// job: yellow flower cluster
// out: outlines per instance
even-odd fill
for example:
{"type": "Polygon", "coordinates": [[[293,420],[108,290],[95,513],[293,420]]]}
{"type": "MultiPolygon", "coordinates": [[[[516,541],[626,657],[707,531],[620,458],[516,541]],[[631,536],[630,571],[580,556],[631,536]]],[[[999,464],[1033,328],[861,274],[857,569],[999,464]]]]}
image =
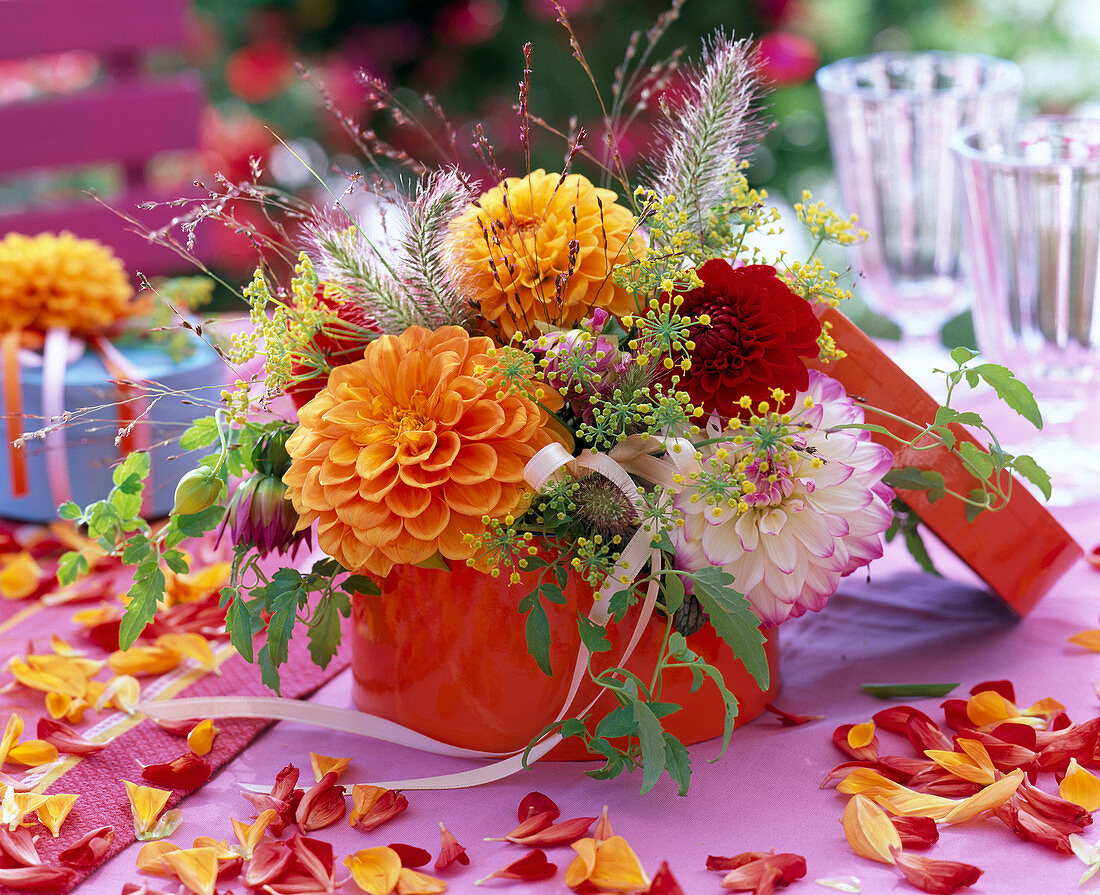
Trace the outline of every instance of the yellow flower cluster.
{"type": "Polygon", "coordinates": [[[94,240],[80,239],[67,231],[57,235],[46,233],[33,237],[12,233],[0,240],[0,330],[27,329],[43,330],[62,326],[81,335],[99,332],[123,320],[135,310],[131,302],[134,292],[120,260],[106,247],[94,240]]]}
{"type": "Polygon", "coordinates": [[[812,202],[812,194],[804,189],[802,193],[802,201],[793,206],[799,221],[807,228],[813,237],[823,242],[830,242],[843,246],[849,246],[864,240],[868,235],[866,231],[856,228],[859,219],[854,215],[847,219],[842,218],[822,201],[812,202]]]}

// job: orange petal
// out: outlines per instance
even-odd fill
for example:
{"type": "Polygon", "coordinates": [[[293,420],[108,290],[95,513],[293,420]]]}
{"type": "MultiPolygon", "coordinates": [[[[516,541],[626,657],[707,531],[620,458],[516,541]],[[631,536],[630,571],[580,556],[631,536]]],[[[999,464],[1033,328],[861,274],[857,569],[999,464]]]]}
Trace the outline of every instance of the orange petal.
{"type": "Polygon", "coordinates": [[[131,675],[125,674],[113,677],[96,699],[93,706],[98,710],[112,706],[129,715],[133,714],[135,705],[141,700],[141,686],[138,680],[131,675]]]}
{"type": "Polygon", "coordinates": [[[1071,758],[1069,764],[1066,775],[1059,785],[1059,795],[1064,799],[1081,806],[1091,813],[1100,809],[1100,779],[1085,769],[1080,767],[1075,758],[1071,758]]]}
{"type": "Polygon", "coordinates": [[[408,799],[401,793],[366,784],[355,784],[352,791],[353,805],[349,820],[350,825],[369,832],[403,812],[408,806],[408,799]]]}
{"type": "Polygon", "coordinates": [[[928,749],[924,754],[938,765],[955,776],[965,780],[983,785],[987,785],[994,782],[995,776],[992,764],[987,767],[980,767],[969,755],[951,751],[928,749]]]}
{"type": "Polygon", "coordinates": [[[468,865],[470,861],[464,847],[460,845],[455,836],[440,822],[440,836],[441,842],[439,854],[434,864],[435,870],[445,870],[457,860],[460,864],[468,865]]]}
{"type": "Polygon", "coordinates": [[[318,783],[329,771],[335,772],[338,780],[341,773],[347,768],[351,761],[351,758],[336,758],[310,752],[311,764],[315,779],[318,783]]]}
{"type": "Polygon", "coordinates": [[[1024,778],[1023,770],[1017,769],[1001,779],[985,787],[977,793],[963,800],[941,819],[946,823],[960,823],[968,821],[987,811],[1000,806],[1018,789],[1024,778]]]}
{"type": "Polygon", "coordinates": [[[571,846],[577,854],[566,870],[564,882],[569,888],[576,888],[588,880],[596,865],[596,854],[599,843],[593,838],[583,838],[571,844],[571,846]]]}
{"type": "Polygon", "coordinates": [[[872,720],[864,723],[853,726],[847,733],[848,744],[854,749],[859,749],[868,746],[871,742],[875,735],[875,724],[872,720]]]}
{"type": "Polygon", "coordinates": [[[241,856],[236,850],[228,846],[226,840],[218,840],[211,836],[201,836],[194,839],[192,845],[193,848],[200,848],[204,847],[211,848],[215,851],[218,863],[238,860],[241,856]]]}
{"type": "Polygon", "coordinates": [[[8,663],[8,668],[19,683],[29,688],[49,693],[55,692],[74,698],[79,698],[85,695],[87,687],[87,678],[83,676],[63,677],[51,672],[40,671],[32,667],[18,657],[13,657],[8,663]]]}
{"type": "Polygon", "coordinates": [[[849,801],[845,809],[842,820],[844,832],[848,842],[857,855],[882,863],[893,864],[895,860],[894,852],[901,850],[901,841],[898,832],[883,809],[867,796],[862,794],[855,794],[849,801]]]}
{"type": "Polygon", "coordinates": [[[66,657],[79,657],[84,655],[84,651],[72,646],[56,634],[51,634],[51,649],[57,654],[66,657]]]}
{"type": "Polygon", "coordinates": [[[7,761],[31,767],[35,767],[57,760],[59,756],[57,748],[52,744],[40,739],[32,739],[13,746],[8,752],[7,761]]]}
{"type": "Polygon", "coordinates": [[[195,725],[187,735],[188,747],[192,753],[202,756],[210,752],[214,738],[220,731],[209,718],[195,725]]]}
{"type": "Polygon", "coordinates": [[[612,837],[614,834],[609,817],[609,807],[605,805],[598,820],[595,828],[593,832],[593,837],[598,842],[602,842],[612,837]]]}
{"type": "Polygon", "coordinates": [[[941,819],[959,806],[960,802],[949,798],[914,791],[901,786],[898,790],[888,793],[868,792],[867,795],[872,796],[875,802],[892,812],[900,815],[928,817],[937,820],[941,819]]]}
{"type": "Polygon", "coordinates": [[[874,790],[888,793],[905,789],[901,784],[887,778],[875,770],[868,768],[855,768],[838,784],[837,789],[840,793],[853,794],[874,790]]]}
{"type": "Polygon", "coordinates": [[[1021,715],[1032,717],[1039,717],[1047,719],[1065,711],[1065,706],[1058,701],[1050,697],[1046,697],[1021,711],[1021,715]]]}
{"type": "Polygon", "coordinates": [[[40,822],[49,829],[54,838],[58,837],[60,828],[79,796],[75,794],[53,794],[48,796],[45,802],[37,808],[37,815],[40,822]]]}
{"type": "Polygon", "coordinates": [[[122,780],[127,792],[135,827],[135,831],[140,839],[146,834],[151,833],[171,795],[170,791],[140,785],[126,780],[122,780]]]}
{"type": "Polygon", "coordinates": [[[1100,652],[1100,629],[1093,629],[1080,632],[1068,638],[1069,642],[1082,647],[1087,650],[1095,652],[1100,652]]]}
{"type": "Polygon", "coordinates": [[[138,646],[123,650],[119,650],[111,654],[108,660],[112,672],[118,675],[161,674],[176,668],[181,660],[181,654],[174,650],[159,646],[138,646]]]}
{"type": "Polygon", "coordinates": [[[966,711],[969,719],[976,727],[981,727],[1000,723],[1009,719],[1019,717],[1020,713],[1016,706],[1007,700],[998,692],[991,690],[985,690],[974,695],[966,702],[966,711]]]}
{"type": "Polygon", "coordinates": [[[449,885],[444,881],[415,870],[403,867],[399,872],[398,880],[396,886],[396,895],[438,895],[447,891],[449,885]]]}
{"type": "Polygon", "coordinates": [[[72,619],[75,623],[88,628],[94,627],[117,618],[119,614],[119,609],[115,606],[102,606],[98,607],[81,610],[73,614],[72,619]]]}
{"type": "Polygon", "coordinates": [[[161,859],[166,853],[180,850],[180,847],[166,840],[150,841],[141,847],[136,860],[136,868],[144,873],[166,876],[170,876],[174,874],[161,859]]]}
{"type": "Polygon", "coordinates": [[[182,883],[196,895],[214,895],[218,869],[217,850],[209,847],[166,851],[161,857],[162,862],[182,883]]]}
{"type": "Polygon", "coordinates": [[[896,860],[896,867],[910,883],[923,891],[937,895],[949,895],[960,889],[973,885],[983,873],[981,869],[966,863],[928,858],[922,856],[899,854],[896,860]]]}
{"type": "Polygon", "coordinates": [[[646,875],[636,854],[622,836],[614,836],[597,845],[595,866],[588,878],[591,883],[601,890],[615,892],[633,892],[648,889],[650,881],[646,875]]]}
{"type": "Polygon", "coordinates": [[[20,715],[13,712],[8,718],[3,735],[0,739],[0,767],[6,762],[8,754],[12,746],[14,746],[22,735],[24,728],[24,723],[20,715]]]}
{"type": "Polygon", "coordinates": [[[15,831],[23,821],[25,815],[38,809],[47,800],[47,796],[34,793],[18,793],[10,786],[5,786],[0,804],[0,824],[7,826],[10,831],[15,831]]]}
{"type": "Polygon", "coordinates": [[[35,593],[44,574],[40,566],[28,552],[22,551],[4,559],[4,567],[0,572],[0,596],[9,600],[17,600],[26,598],[35,593]]]}
{"type": "Polygon", "coordinates": [[[157,646],[173,651],[181,656],[193,659],[203,668],[207,670],[215,670],[217,666],[217,660],[212,651],[209,642],[199,633],[171,633],[160,635],[156,640],[157,646]]]}
{"type": "Polygon", "coordinates": [[[381,846],[361,850],[345,858],[343,862],[348,868],[356,884],[370,895],[389,895],[394,890],[402,870],[400,856],[392,848],[381,846]]]}

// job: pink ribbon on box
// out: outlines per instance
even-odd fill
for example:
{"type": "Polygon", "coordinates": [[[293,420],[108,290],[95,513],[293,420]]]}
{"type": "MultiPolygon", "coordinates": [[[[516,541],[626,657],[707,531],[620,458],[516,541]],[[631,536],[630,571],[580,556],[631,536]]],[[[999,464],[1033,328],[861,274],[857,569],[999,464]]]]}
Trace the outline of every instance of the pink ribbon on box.
{"type": "MultiPolygon", "coordinates": [[[[564,739],[557,733],[542,738],[526,752],[490,753],[456,747],[425,736],[386,719],[357,711],[274,697],[225,697],[217,698],[184,698],[135,706],[155,720],[237,717],[298,721],[445,756],[495,760],[489,765],[463,772],[421,778],[374,782],[379,787],[402,790],[453,789],[476,786],[506,778],[520,771],[527,762],[538,760],[564,739]]],[[[657,484],[675,487],[676,468],[651,454],[652,449],[666,450],[668,446],[647,436],[631,436],[607,454],[588,451],[576,458],[555,442],[543,448],[525,465],[524,478],[536,492],[556,477],[576,475],[581,469],[597,473],[611,480],[635,504],[643,523],[621,552],[618,561],[595,597],[588,619],[602,627],[610,620],[610,597],[635,580],[648,562],[653,572],[635,626],[617,665],[625,665],[637,647],[655,608],[662,566],[660,550],[652,546],[652,529],[644,522],[646,505],[630,472],[657,484]]],[[[575,663],[568,694],[553,723],[561,721],[569,714],[592,655],[582,643],[575,663]]],[[[576,717],[584,717],[602,696],[601,691],[576,717]]],[[[244,785],[250,791],[265,792],[270,786],[244,785]]],[[[307,559],[305,569],[311,566],[319,551],[307,559]]]]}

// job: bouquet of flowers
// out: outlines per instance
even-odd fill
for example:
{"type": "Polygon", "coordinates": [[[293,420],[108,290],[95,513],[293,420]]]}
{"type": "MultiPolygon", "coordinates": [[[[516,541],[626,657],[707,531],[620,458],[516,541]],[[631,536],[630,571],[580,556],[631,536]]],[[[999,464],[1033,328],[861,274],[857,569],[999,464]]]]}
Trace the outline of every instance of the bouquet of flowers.
{"type": "MultiPolygon", "coordinates": [[[[221,408],[184,431],[178,446],[201,457],[179,483],[168,523],[155,529],[139,518],[130,495],[141,492],[146,460],[134,453],[115,471],[116,492],[90,507],[62,506],[61,515],[84,523],[101,547],[137,567],[120,638],[125,647],[138,638],[164,596],[165,569],[186,570],[185,539],[216,530],[233,545],[232,578],[221,594],[231,640],[275,688],[295,625],[304,624],[315,661],[331,660],[354,593],[385,601],[388,586],[403,569],[471,567],[495,578],[523,620],[530,654],[548,676],[569,673],[550,664],[548,615],[559,611],[566,582],[586,581],[595,595],[578,617],[582,671],[602,692],[614,722],[596,727],[562,716],[550,726],[607,759],[603,777],[642,765],[647,789],[666,771],[686,791],[691,768],[684,747],[661,728],[679,707],[660,698],[664,673],[677,668],[717,687],[726,711],[725,736],[733,729],[738,703],[717,669],[692,648],[696,631],[709,624],[765,690],[769,673],[761,629],[822,608],[842,578],[878,556],[892,523],[891,452],[871,435],[956,451],[979,483],[970,493],[953,495],[979,512],[1004,505],[1013,469],[1042,480],[1029,458],[957,448],[949,424],[982,422],[947,406],[908,440],[864,419],[867,408],[828,375],[829,363],[844,354],[818,313],[848,296],[841,276],[816,257],[820,245],[859,240],[857,228],[805,194],[793,211],[815,246],[806,260],[765,253],[759,241],[780,228],[779,214],[746,179],[747,158],[765,130],[753,44],[718,33],[694,68],[652,59],[662,22],[632,41],[605,105],[606,140],[593,148],[584,132],[558,132],[530,111],[531,55],[527,46],[516,115],[525,148],[534,125],[565,140],[564,169],[505,176],[480,128],[475,140],[494,181],[486,189],[454,166],[429,167],[350,127],[368,156],[375,176],[352,175],[347,192],[316,208],[251,185],[224,187],[187,220],[233,219],[232,202],[282,203],[301,224],[280,243],[264,237],[262,263],[244,291],[252,319],[224,357],[239,373],[221,408]],[[661,647],[652,680],[644,680],[623,661],[597,670],[591,656],[609,650],[604,628],[622,624],[649,638],[655,620],[661,647]],[[635,183],[614,147],[623,122],[659,94],[664,123],[649,144],[645,171],[635,183]],[[367,226],[351,198],[366,189],[382,224],[367,226]],[[301,569],[291,559],[296,548],[315,545],[325,556],[301,569]],[[417,174],[410,187],[397,182],[401,164],[417,174]],[[264,370],[247,372],[259,353],[264,370]]],[[[1031,397],[1009,373],[960,352],[947,384],[990,382],[1019,410],[1031,397]]],[[[412,122],[381,83],[367,79],[373,102],[412,122]]],[[[84,558],[74,552],[62,565],[63,578],[80,574],[84,558]]],[[[575,58],[588,70],[583,52],[570,31],[575,58]]]]}

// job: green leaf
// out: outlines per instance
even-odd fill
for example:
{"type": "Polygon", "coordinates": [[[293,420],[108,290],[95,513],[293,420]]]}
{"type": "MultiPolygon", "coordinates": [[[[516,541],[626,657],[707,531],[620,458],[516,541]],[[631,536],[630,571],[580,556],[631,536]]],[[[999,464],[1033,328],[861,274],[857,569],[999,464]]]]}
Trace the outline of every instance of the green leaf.
{"type": "Polygon", "coordinates": [[[989,454],[974,443],[964,441],[959,447],[959,453],[977,477],[983,480],[989,479],[993,475],[994,469],[993,462],[989,454]]]}
{"type": "Polygon", "coordinates": [[[650,706],[637,697],[631,697],[631,704],[637,725],[638,737],[641,750],[643,777],[641,788],[642,794],[650,791],[659,779],[662,772],[665,768],[665,755],[663,731],[659,718],[655,715],[650,706]]]}
{"type": "Polygon", "coordinates": [[[942,475],[936,472],[909,466],[893,468],[883,477],[883,481],[891,487],[900,490],[922,490],[929,491],[928,499],[931,503],[944,495],[945,481],[942,475]]]}
{"type": "Polygon", "coordinates": [[[968,494],[970,501],[964,504],[967,523],[973,522],[981,513],[987,509],[986,501],[987,497],[986,492],[980,488],[976,488],[971,490],[968,494]]]}
{"type": "Polygon", "coordinates": [[[155,615],[158,602],[165,595],[165,578],[158,559],[154,557],[139,564],[136,569],[133,583],[128,593],[129,600],[120,626],[119,641],[121,649],[128,649],[136,640],[155,615]]]}
{"type": "Polygon", "coordinates": [[[1051,494],[1051,480],[1049,474],[1030,455],[1021,455],[1014,458],[1010,464],[1013,469],[1029,481],[1036,485],[1049,501],[1051,494]]]}
{"type": "Polygon", "coordinates": [[[218,425],[214,416],[197,419],[180,437],[179,446],[183,451],[188,451],[206,447],[218,441],[218,425]]]}
{"type": "Polygon", "coordinates": [[[949,407],[939,406],[937,410],[934,422],[935,426],[942,426],[951,423],[956,423],[964,425],[979,426],[983,425],[983,420],[981,416],[973,411],[961,412],[949,407]]]}
{"type": "Polygon", "coordinates": [[[617,623],[622,621],[629,609],[635,601],[635,593],[633,587],[628,587],[613,594],[608,602],[608,610],[613,620],[617,623]]]}
{"type": "Polygon", "coordinates": [[[288,657],[288,644],[297,619],[297,612],[308,602],[309,596],[300,572],[294,569],[283,569],[277,571],[265,588],[263,595],[267,610],[271,613],[268,625],[267,640],[268,658],[276,667],[284,663],[288,657]]]}
{"type": "Polygon", "coordinates": [[[605,629],[582,614],[578,614],[578,625],[581,639],[584,646],[592,653],[598,653],[607,651],[611,649],[611,645],[607,638],[605,629]]]}
{"type": "Polygon", "coordinates": [[[220,593],[222,606],[229,601],[226,617],[226,629],[229,634],[233,645],[241,656],[250,663],[254,661],[253,634],[253,620],[241,596],[239,587],[223,587],[220,593]]]}
{"type": "Polygon", "coordinates": [[[904,527],[904,539],[907,549],[914,559],[923,570],[938,577],[943,576],[935,567],[917,526],[914,524],[904,527]]]}
{"type": "Polygon", "coordinates": [[[89,562],[82,552],[68,551],[61,556],[56,574],[60,585],[70,585],[89,571],[89,562]]]}
{"type": "Polygon", "coordinates": [[[676,549],[667,532],[662,530],[653,537],[651,545],[652,549],[657,549],[670,554],[676,554],[676,549]]]}
{"type": "Polygon", "coordinates": [[[140,514],[143,501],[143,486],[139,480],[136,493],[126,490],[122,487],[117,487],[110,492],[108,499],[123,520],[131,520],[140,514]]]}
{"type": "Polygon", "coordinates": [[[539,586],[538,590],[541,597],[556,605],[565,605],[567,600],[561,587],[554,583],[550,582],[545,582],[539,586]]]}
{"type": "Polygon", "coordinates": [[[112,470],[112,481],[115,486],[122,486],[134,477],[140,481],[145,479],[150,471],[150,455],[146,452],[132,452],[118,465],[112,470]]]}
{"type": "Polygon", "coordinates": [[[186,574],[189,570],[189,564],[187,558],[184,553],[176,549],[167,549],[163,555],[163,559],[166,565],[176,574],[186,574]]]}
{"type": "Polygon", "coordinates": [[[977,345],[972,314],[969,310],[960,313],[946,321],[941,330],[941,342],[945,348],[950,349],[961,347],[970,356],[961,361],[962,353],[957,357],[952,353],[952,360],[959,365],[963,364],[976,355],[968,346],[977,345]]]}
{"type": "Polygon", "coordinates": [[[694,592],[702,607],[709,614],[711,623],[718,634],[731,648],[761,689],[766,690],[770,684],[770,674],[767,657],[763,648],[764,636],[759,630],[760,620],[753,612],[747,599],[733,588],[734,580],[733,576],[717,567],[706,567],[694,574],[694,592]]]}
{"type": "Polygon", "coordinates": [[[950,356],[952,360],[956,365],[961,366],[967,363],[973,358],[978,356],[978,352],[964,345],[960,344],[952,348],[950,352],[950,356]]]}
{"type": "Polygon", "coordinates": [[[80,519],[83,513],[80,507],[75,503],[71,501],[67,501],[59,506],[58,510],[58,514],[61,519],[73,521],[80,519]]]}
{"type": "Polygon", "coordinates": [[[184,537],[198,537],[215,528],[221,521],[226,511],[224,506],[214,505],[198,513],[174,517],[173,523],[184,537]]]}
{"type": "Polygon", "coordinates": [[[277,664],[272,661],[268,644],[264,644],[260,649],[257,658],[257,662],[261,670],[261,678],[262,682],[277,694],[281,695],[281,686],[280,675],[277,664]]]}
{"type": "Polygon", "coordinates": [[[621,705],[603,718],[597,726],[594,732],[594,736],[604,738],[617,738],[635,735],[637,731],[637,723],[632,705],[621,705]]]}
{"type": "Polygon", "coordinates": [[[1041,414],[1034,396],[1026,385],[1015,377],[1012,371],[1001,365],[986,363],[970,368],[970,371],[978,374],[995,390],[999,398],[1011,408],[1041,430],[1043,426],[1041,414]]]}
{"type": "Polygon", "coordinates": [[[101,500],[91,505],[88,523],[88,534],[93,538],[107,537],[112,539],[121,523],[121,517],[117,509],[106,500],[101,500]]]}
{"type": "Polygon", "coordinates": [[[676,782],[679,795],[683,796],[687,795],[690,783],[691,773],[690,755],[686,747],[671,733],[664,731],[663,736],[665,752],[665,769],[669,776],[676,782]]]}
{"type": "Polygon", "coordinates": [[[862,685],[862,689],[871,696],[882,699],[899,697],[906,698],[939,697],[947,695],[961,685],[957,683],[900,684],[868,683],[862,685]]]}
{"type": "Polygon", "coordinates": [[[662,576],[662,582],[664,594],[665,611],[670,614],[674,613],[681,607],[685,595],[685,591],[681,575],[674,571],[662,576]]]}
{"type": "Polygon", "coordinates": [[[552,677],[552,671],[549,652],[551,642],[550,629],[547,615],[545,610],[540,602],[535,602],[526,618],[525,631],[528,650],[544,674],[552,677]]]}
{"type": "Polygon", "coordinates": [[[153,545],[148,536],[141,533],[130,536],[121,555],[122,562],[127,565],[137,565],[152,558],[155,553],[153,545]]]}
{"type": "Polygon", "coordinates": [[[350,597],[345,593],[334,591],[323,596],[317,603],[307,629],[309,649],[313,661],[323,669],[327,667],[337,650],[341,641],[342,630],[341,619],[350,616],[351,608],[350,597]]]}
{"type": "Polygon", "coordinates": [[[366,596],[379,596],[382,592],[378,583],[368,576],[362,575],[349,575],[340,585],[340,589],[350,595],[360,594],[366,596]]]}

